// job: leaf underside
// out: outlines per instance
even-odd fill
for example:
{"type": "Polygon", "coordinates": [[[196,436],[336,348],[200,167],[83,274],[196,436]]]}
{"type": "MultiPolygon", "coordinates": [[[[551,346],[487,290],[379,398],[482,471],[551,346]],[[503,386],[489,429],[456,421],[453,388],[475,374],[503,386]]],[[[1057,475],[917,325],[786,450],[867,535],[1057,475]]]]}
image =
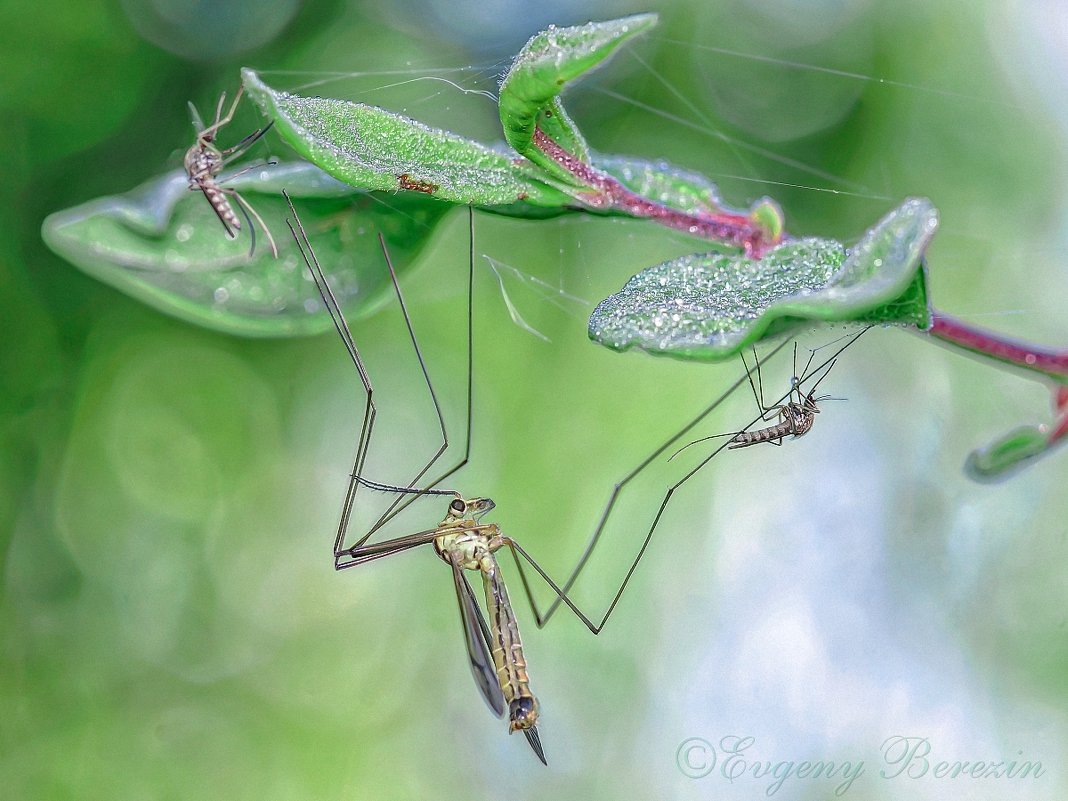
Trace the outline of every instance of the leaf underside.
{"type": "Polygon", "coordinates": [[[389,297],[390,284],[376,235],[381,229],[397,265],[411,262],[449,206],[417,194],[376,199],[328,176],[308,163],[271,164],[228,180],[220,175],[220,184],[239,191],[264,219],[278,244],[279,258],[274,260],[263,232],[257,226],[255,251],[250,255],[249,222],[243,219],[237,238],[230,240],[202,192],[189,190],[185,172],[180,170],[160,176],[123,195],[106,197],[50,215],[43,223],[42,236],[51,249],[91,275],[168,314],[218,331],[245,336],[289,336],[319,333],[331,327],[330,317],[321,313],[321,301],[285,224],[288,210],[279,190],[287,188],[340,303],[355,317],[368,312],[389,297]]]}
{"type": "Polygon", "coordinates": [[[773,248],[758,260],[726,254],[696,254],[669,261],[637,273],[620,291],[603,301],[590,316],[589,334],[596,342],[617,350],[636,348],[655,354],[702,360],[723,360],[758,340],[819,322],[897,324],[925,328],[930,325],[923,254],[937,227],[937,211],[926,199],[910,199],[879,222],[850,251],[834,240],[811,238],[790,241],[773,248]]]}

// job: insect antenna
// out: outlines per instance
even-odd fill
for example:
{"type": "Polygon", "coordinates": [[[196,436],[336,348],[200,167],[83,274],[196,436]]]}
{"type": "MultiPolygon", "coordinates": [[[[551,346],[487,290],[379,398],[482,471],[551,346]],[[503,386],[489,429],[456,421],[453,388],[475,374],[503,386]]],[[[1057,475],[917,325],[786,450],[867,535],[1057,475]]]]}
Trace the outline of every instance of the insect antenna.
{"type": "Polygon", "coordinates": [[[461,497],[459,492],[452,490],[429,488],[401,487],[396,486],[373,481],[359,476],[355,476],[356,481],[360,484],[372,490],[402,494],[461,497]]]}

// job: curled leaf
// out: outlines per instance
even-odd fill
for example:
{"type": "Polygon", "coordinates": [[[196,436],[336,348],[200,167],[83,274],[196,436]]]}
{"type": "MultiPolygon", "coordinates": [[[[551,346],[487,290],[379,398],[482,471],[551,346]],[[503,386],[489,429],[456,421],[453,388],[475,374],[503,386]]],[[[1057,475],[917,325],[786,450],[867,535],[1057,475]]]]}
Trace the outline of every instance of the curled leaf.
{"type": "Polygon", "coordinates": [[[619,45],[657,24],[657,14],[640,14],[619,19],[563,28],[552,26],[531,38],[516,57],[501,85],[499,103],[500,115],[507,142],[518,152],[560,179],[574,184],[574,177],[541,151],[534,142],[535,129],[539,129],[575,158],[585,163],[590,161],[589,151],[584,139],[564,110],[558,96],[567,83],[595,68],[610,56],[619,45]]]}
{"type": "Polygon", "coordinates": [[[913,198],[891,213],[870,230],[850,252],[833,240],[810,238],[790,241],[772,248],[758,260],[733,255],[697,254],[676,259],[642,271],[595,309],[589,321],[589,337],[608,347],[622,351],[634,347],[653,353],[693,359],[721,360],[737,353],[751,342],[817,321],[904,324],[925,328],[929,321],[923,254],[937,227],[937,212],[928,200],[913,198]]]}
{"type": "Polygon", "coordinates": [[[319,298],[285,226],[286,207],[279,190],[288,189],[341,303],[357,317],[388,297],[389,281],[375,234],[381,229],[398,264],[410,262],[448,206],[418,195],[390,198],[387,206],[334,179],[308,163],[269,164],[238,176],[220,176],[220,184],[240,191],[267,222],[279,246],[279,259],[274,259],[260,231],[255,251],[250,256],[247,221],[237,239],[229,239],[202,193],[189,191],[185,172],[175,171],[156,178],[123,195],[104,197],[48,216],[41,227],[44,241],[56,253],[98,279],[173,316],[220,331],[247,336],[287,336],[318,333],[330,327],[330,317],[319,313],[319,298]]]}

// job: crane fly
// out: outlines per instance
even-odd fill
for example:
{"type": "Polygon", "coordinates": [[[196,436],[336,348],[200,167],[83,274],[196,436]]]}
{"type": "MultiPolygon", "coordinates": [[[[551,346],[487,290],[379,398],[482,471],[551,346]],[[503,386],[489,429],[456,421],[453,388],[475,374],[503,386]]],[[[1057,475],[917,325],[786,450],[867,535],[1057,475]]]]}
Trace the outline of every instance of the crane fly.
{"type": "Polygon", "coordinates": [[[241,222],[230,201],[231,196],[249,224],[251,242],[250,256],[255,247],[255,227],[252,220],[256,221],[267,237],[273,256],[277,259],[278,253],[274,239],[262,218],[248,202],[234,189],[221,186],[216,180],[225,165],[244,154],[253,144],[266,134],[273,123],[254,131],[231,148],[219,149],[215,144],[216,136],[232,119],[243,93],[243,85],[237,92],[227,113],[222,116],[226,98],[225,92],[220,95],[213,123],[205,128],[195,107],[190,103],[191,114],[197,131],[195,143],[187,150],[184,159],[184,167],[187,173],[190,191],[202,191],[230,238],[236,238],[236,233],[241,227],[241,222]]]}
{"type": "Polygon", "coordinates": [[[510,733],[521,730],[538,758],[547,765],[537,726],[540,708],[532,691],[518,625],[495,554],[506,548],[520,572],[523,588],[541,626],[522,562],[529,564],[556,594],[592,631],[595,627],[519,544],[503,533],[497,524],[481,520],[495,505],[490,498],[466,497],[455,491],[437,487],[469,461],[471,441],[472,392],[473,218],[469,209],[470,246],[468,276],[467,341],[467,421],[464,454],[457,463],[432,480],[418,487],[449,445],[443,413],[428,372],[384,239],[379,235],[385,259],[407,330],[437,417],[442,442],[433,455],[405,486],[378,483],[363,476],[377,413],[372,382],[347,323],[287,193],[283,191],[293,215],[289,227],[365,390],[365,403],[359,441],[333,549],[335,570],[344,570],[430,543],[439,557],[451,567],[469,663],[477,687],[492,711],[500,718],[507,712],[510,733]],[[416,500],[429,495],[450,498],[444,518],[435,527],[385,541],[370,542],[372,536],[416,500]],[[360,488],[395,494],[394,500],[355,544],[346,545],[346,537],[360,488]],[[465,571],[478,571],[482,578],[488,622],[467,579],[465,571]]]}
{"type": "MultiPolygon", "coordinates": [[[[288,196],[284,191],[293,220],[288,225],[363,386],[365,399],[359,440],[333,548],[335,570],[344,570],[427,544],[451,567],[469,665],[480,694],[498,718],[508,714],[510,732],[522,731],[538,758],[547,763],[537,728],[540,710],[532,689],[516,619],[495,554],[507,548],[517,569],[524,592],[539,629],[546,624],[560,605],[566,605],[593,634],[600,634],[617,605],[648,546],[658,522],[674,491],[711,459],[714,453],[669,489],[639,551],[603,615],[594,623],[567,595],[588,560],[625,485],[746,382],[748,375],[742,376],[699,415],[617,484],[597,527],[576,567],[562,586],[552,579],[518,542],[504,534],[496,523],[482,521],[495,504],[490,498],[470,497],[438,486],[468,463],[471,450],[473,363],[473,216],[469,208],[469,247],[467,323],[467,414],[463,457],[431,480],[423,481],[450,445],[444,417],[392,264],[380,233],[384,258],[412,345],[435,411],[441,441],[435,452],[406,485],[391,485],[363,477],[377,414],[372,381],[340,307],[288,196]],[[449,498],[444,518],[433,528],[379,542],[370,539],[416,500],[430,495],[449,498]],[[360,488],[395,494],[394,499],[355,544],[345,544],[360,488]],[[554,599],[543,614],[534,598],[524,563],[553,591],[554,599]],[[471,569],[481,574],[489,623],[465,575],[471,569]]],[[[769,356],[784,348],[785,342],[776,347],[769,356]]]]}
{"type": "MultiPolygon", "coordinates": [[[[467,419],[464,453],[456,463],[428,481],[424,479],[450,445],[444,417],[382,235],[379,239],[398,303],[436,415],[441,443],[420,470],[403,486],[375,482],[363,475],[378,412],[371,379],[343,314],[287,194],[283,190],[293,221],[287,223],[364,388],[364,407],[358,445],[333,546],[334,569],[343,570],[432,543],[437,554],[451,568],[469,665],[476,685],[490,709],[501,718],[507,710],[509,733],[521,731],[542,764],[547,763],[537,728],[540,709],[532,688],[517,621],[501,575],[496,553],[505,549],[510,552],[538,628],[544,627],[562,603],[594,634],[600,633],[626,590],[675,491],[726,446],[721,446],[667,490],[639,550],[598,623],[578,608],[568,595],[593,552],[625,486],[748,381],[753,382],[748,371],[699,414],[616,484],[593,534],[566,582],[558,585],[514,539],[503,534],[497,523],[482,521],[495,504],[489,498],[468,498],[456,490],[438,488],[443,482],[467,464],[471,451],[473,332],[474,221],[470,207],[468,213],[469,236],[467,334],[467,419]],[[434,528],[381,541],[370,541],[375,534],[415,501],[428,496],[449,498],[444,517],[434,528]],[[354,545],[345,544],[360,488],[394,494],[394,500],[354,545]],[[524,564],[532,568],[555,596],[544,613],[538,609],[524,564]],[[477,570],[482,576],[488,622],[466,576],[468,570],[477,570]]],[[[813,372],[834,364],[834,359],[855,341],[856,336],[813,372]]],[[[786,346],[785,340],[765,357],[765,362],[786,346]]]]}

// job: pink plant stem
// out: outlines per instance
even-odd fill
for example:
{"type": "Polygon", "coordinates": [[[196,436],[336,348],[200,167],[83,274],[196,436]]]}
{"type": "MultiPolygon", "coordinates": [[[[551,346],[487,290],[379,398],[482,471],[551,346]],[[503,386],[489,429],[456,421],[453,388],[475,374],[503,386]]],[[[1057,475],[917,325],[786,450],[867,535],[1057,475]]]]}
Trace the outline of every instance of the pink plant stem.
{"type": "Polygon", "coordinates": [[[743,248],[747,256],[758,258],[774,243],[767,241],[765,232],[747,216],[727,213],[688,213],[659,204],[628,189],[611,176],[600,171],[568,152],[541,130],[535,127],[533,139],[535,146],[548,156],[557,164],[590,188],[589,192],[583,193],[583,202],[593,209],[617,209],[635,217],[654,220],[668,227],[712,240],[743,248]]]}
{"type": "Polygon", "coordinates": [[[1064,438],[1068,433],[1068,415],[1060,417],[1057,424],[1047,437],[1047,444],[1052,445],[1064,438]]]}
{"type": "MultiPolygon", "coordinates": [[[[1061,385],[1068,385],[1068,351],[1039,348],[1029,343],[1013,340],[991,331],[972,326],[949,315],[933,310],[931,327],[927,333],[943,341],[987,358],[1027,370],[1037,372],[1061,385]]],[[[1064,394],[1059,388],[1055,397],[1055,403],[1059,403],[1064,394]]]]}

